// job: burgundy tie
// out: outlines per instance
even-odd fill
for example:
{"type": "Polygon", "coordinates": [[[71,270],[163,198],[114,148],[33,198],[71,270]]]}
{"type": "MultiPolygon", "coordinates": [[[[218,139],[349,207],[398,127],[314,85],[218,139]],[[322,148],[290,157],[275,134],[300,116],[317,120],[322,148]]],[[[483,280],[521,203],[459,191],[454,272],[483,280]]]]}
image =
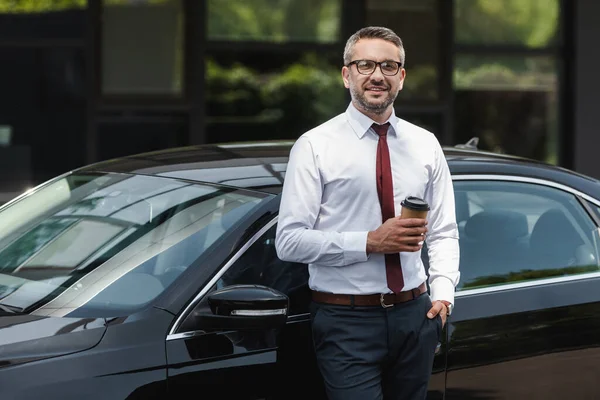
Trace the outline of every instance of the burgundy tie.
{"type": "MultiPolygon", "coordinates": [[[[377,151],[376,166],[377,187],[382,215],[382,222],[395,216],[394,207],[393,181],[392,177],[390,157],[387,139],[387,132],[390,124],[387,123],[382,125],[373,124],[372,127],[379,136],[377,151]]],[[[385,254],[386,273],[388,286],[395,294],[403,290],[404,284],[399,253],[385,254]]]]}

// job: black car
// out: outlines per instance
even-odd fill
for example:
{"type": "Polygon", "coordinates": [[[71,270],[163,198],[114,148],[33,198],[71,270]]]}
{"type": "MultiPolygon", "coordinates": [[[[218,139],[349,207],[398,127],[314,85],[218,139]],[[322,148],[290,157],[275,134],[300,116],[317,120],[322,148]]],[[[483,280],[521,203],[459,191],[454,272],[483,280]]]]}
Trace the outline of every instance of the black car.
{"type": "MultiPolygon", "coordinates": [[[[310,296],[307,265],[279,261],[274,246],[277,213],[291,141],[198,146],[150,153],[103,162],[73,171],[43,184],[0,208],[0,399],[153,399],[208,398],[262,399],[318,399],[325,397],[313,354],[308,311],[310,296]]],[[[429,392],[430,399],[461,399],[600,398],[597,375],[600,346],[600,182],[563,169],[528,160],[469,149],[445,148],[455,185],[457,220],[460,228],[461,272],[455,307],[438,345],[429,392]]]]}

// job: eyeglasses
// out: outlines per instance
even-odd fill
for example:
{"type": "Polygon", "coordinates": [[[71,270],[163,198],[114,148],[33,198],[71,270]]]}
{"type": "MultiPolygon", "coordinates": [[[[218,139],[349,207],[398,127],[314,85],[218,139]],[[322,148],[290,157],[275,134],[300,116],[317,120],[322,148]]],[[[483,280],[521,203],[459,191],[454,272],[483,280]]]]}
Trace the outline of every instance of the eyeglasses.
{"type": "Polygon", "coordinates": [[[401,67],[402,63],[394,61],[386,61],[378,62],[371,60],[356,60],[347,64],[347,68],[356,63],[357,70],[360,74],[369,75],[373,73],[378,65],[380,66],[380,69],[383,75],[389,76],[393,76],[397,74],[401,67]]]}

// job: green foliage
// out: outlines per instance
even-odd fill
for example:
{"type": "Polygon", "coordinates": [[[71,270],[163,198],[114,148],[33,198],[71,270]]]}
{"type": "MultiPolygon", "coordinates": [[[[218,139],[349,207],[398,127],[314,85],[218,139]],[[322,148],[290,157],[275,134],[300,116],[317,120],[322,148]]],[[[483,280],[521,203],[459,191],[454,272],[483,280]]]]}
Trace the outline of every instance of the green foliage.
{"type": "Polygon", "coordinates": [[[334,42],[338,39],[340,20],[340,0],[208,0],[207,6],[208,14],[208,35],[210,39],[245,40],[256,40],[278,42],[291,40],[325,42],[334,42]]]}
{"type": "Polygon", "coordinates": [[[423,99],[436,99],[438,95],[438,87],[437,83],[438,77],[438,72],[435,66],[431,64],[423,64],[413,68],[408,67],[407,75],[401,92],[398,97],[408,99],[417,97],[423,99]]]}
{"type": "MultiPolygon", "coordinates": [[[[455,0],[455,11],[456,42],[466,44],[499,45],[514,45],[535,48],[550,46],[555,42],[558,26],[559,6],[557,0],[455,0]]],[[[554,62],[549,58],[495,57],[479,57],[458,55],[454,75],[455,87],[460,88],[479,87],[484,86],[511,90],[532,87],[550,91],[556,90],[556,74],[554,62]]]]}
{"type": "Polygon", "coordinates": [[[275,125],[274,129],[293,129],[296,135],[328,119],[344,110],[346,100],[340,70],[320,61],[317,56],[309,54],[295,63],[282,67],[279,71],[261,74],[241,64],[224,67],[219,65],[213,60],[207,60],[206,72],[208,116],[225,118],[229,122],[242,118],[243,122],[253,121],[263,123],[267,121],[275,125]]]}
{"type": "MultiPolygon", "coordinates": [[[[60,11],[68,9],[82,8],[86,8],[88,4],[88,0],[0,0],[0,13],[40,13],[56,11],[60,11]]],[[[103,5],[107,6],[118,5],[129,5],[133,2],[129,0],[103,0],[103,5]]],[[[151,4],[158,4],[167,3],[174,0],[146,0],[146,3],[151,4]]]]}
{"type": "Polygon", "coordinates": [[[87,5],[87,0],[0,0],[0,13],[37,13],[53,11],[75,8],[85,8],[87,5]]]}
{"type": "Polygon", "coordinates": [[[299,123],[307,128],[311,125],[323,122],[338,113],[343,111],[343,104],[345,100],[345,91],[342,85],[342,79],[340,70],[318,62],[316,56],[308,55],[298,63],[290,65],[279,74],[274,75],[264,86],[262,92],[262,98],[266,107],[278,109],[284,112],[284,124],[299,123]]]}
{"type": "Polygon", "coordinates": [[[226,68],[221,67],[212,59],[206,60],[206,98],[208,105],[208,115],[214,116],[233,115],[251,116],[260,112],[263,107],[260,100],[261,92],[259,77],[256,72],[238,63],[226,68]]]}
{"type": "Polygon", "coordinates": [[[531,48],[549,46],[556,38],[560,8],[557,0],[455,0],[455,16],[456,38],[458,43],[505,44],[519,44],[531,48]]]}

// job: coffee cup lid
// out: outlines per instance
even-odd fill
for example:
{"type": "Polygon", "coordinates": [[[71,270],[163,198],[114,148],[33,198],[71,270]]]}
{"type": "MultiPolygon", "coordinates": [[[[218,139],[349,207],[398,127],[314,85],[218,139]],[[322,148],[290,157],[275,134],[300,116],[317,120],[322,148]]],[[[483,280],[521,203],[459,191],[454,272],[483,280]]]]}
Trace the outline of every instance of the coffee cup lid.
{"type": "Polygon", "coordinates": [[[401,206],[418,211],[427,211],[430,209],[429,206],[426,201],[420,198],[414,196],[410,196],[401,202],[401,206]]]}

